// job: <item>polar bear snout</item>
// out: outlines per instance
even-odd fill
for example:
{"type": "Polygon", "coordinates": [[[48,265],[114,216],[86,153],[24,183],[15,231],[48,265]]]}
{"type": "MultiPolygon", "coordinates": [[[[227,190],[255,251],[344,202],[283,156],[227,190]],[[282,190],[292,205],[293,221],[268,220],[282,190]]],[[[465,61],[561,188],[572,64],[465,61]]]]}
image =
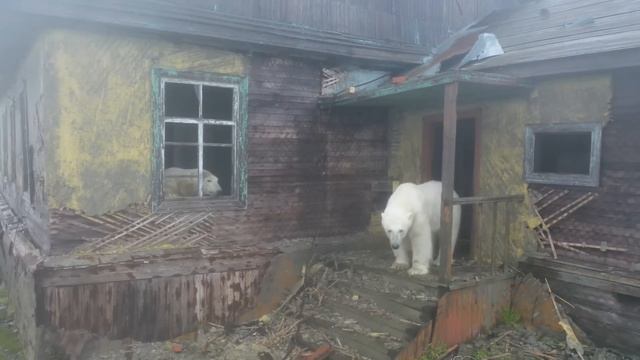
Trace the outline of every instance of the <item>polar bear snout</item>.
{"type": "Polygon", "coordinates": [[[400,245],[399,243],[392,243],[391,246],[393,250],[395,250],[399,249],[400,245]]]}

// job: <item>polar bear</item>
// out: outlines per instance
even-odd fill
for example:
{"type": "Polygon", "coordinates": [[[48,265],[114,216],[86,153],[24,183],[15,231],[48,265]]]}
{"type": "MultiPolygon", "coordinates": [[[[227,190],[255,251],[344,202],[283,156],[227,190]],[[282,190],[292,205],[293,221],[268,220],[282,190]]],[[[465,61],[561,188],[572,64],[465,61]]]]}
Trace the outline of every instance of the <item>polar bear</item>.
{"type": "MultiPolygon", "coordinates": [[[[194,196],[198,194],[198,169],[186,169],[173,167],[165,169],[164,173],[165,179],[164,189],[165,197],[169,198],[173,198],[194,196]]],[[[218,178],[210,172],[203,168],[203,196],[217,196],[222,190],[219,184],[218,178]]]]}
{"type": "MultiPolygon", "coordinates": [[[[382,214],[382,225],[388,238],[395,257],[395,261],[392,266],[393,269],[404,269],[409,268],[410,262],[409,252],[412,252],[411,268],[407,271],[411,275],[421,275],[428,274],[433,252],[433,238],[438,236],[440,224],[442,183],[438,181],[430,181],[419,185],[411,183],[402,183],[391,195],[382,214]]],[[[452,249],[455,249],[460,225],[461,210],[459,205],[455,205],[453,209],[452,238],[452,249]]],[[[433,263],[439,264],[439,257],[433,263]]],[[[459,197],[454,191],[454,197],[459,197]]]]}

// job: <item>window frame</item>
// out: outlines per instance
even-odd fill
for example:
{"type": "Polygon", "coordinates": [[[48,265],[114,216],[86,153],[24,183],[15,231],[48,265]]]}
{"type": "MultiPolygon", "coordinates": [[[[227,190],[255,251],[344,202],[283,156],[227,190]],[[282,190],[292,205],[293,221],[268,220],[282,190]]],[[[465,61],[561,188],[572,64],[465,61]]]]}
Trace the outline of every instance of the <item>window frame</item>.
{"type": "Polygon", "coordinates": [[[552,124],[546,124],[526,125],[525,130],[524,176],[524,180],[529,183],[576,186],[595,187],[599,186],[602,137],[602,124],[598,123],[554,123],[552,124]],[[591,148],[589,168],[589,174],[563,174],[534,172],[535,155],[535,145],[536,135],[541,133],[552,134],[574,133],[576,132],[591,133],[591,148]]]}
{"type": "Polygon", "coordinates": [[[245,207],[247,194],[247,165],[246,153],[247,109],[246,105],[248,85],[247,77],[224,75],[207,72],[181,71],[159,68],[153,68],[152,73],[152,86],[154,121],[153,142],[154,156],[152,164],[152,207],[153,211],[162,210],[187,210],[207,208],[232,207],[245,207]],[[235,145],[231,145],[233,153],[232,194],[224,197],[213,199],[202,196],[202,185],[199,183],[199,193],[197,197],[190,197],[178,199],[164,199],[163,186],[164,182],[165,144],[165,123],[181,123],[196,124],[198,128],[198,170],[203,169],[203,157],[204,143],[203,135],[204,125],[233,125],[232,140],[235,145]],[[200,100],[198,119],[182,117],[165,117],[164,84],[169,83],[191,84],[199,86],[200,92],[199,96],[200,100]],[[208,119],[203,119],[202,92],[203,86],[232,88],[234,93],[232,120],[208,119]]]}

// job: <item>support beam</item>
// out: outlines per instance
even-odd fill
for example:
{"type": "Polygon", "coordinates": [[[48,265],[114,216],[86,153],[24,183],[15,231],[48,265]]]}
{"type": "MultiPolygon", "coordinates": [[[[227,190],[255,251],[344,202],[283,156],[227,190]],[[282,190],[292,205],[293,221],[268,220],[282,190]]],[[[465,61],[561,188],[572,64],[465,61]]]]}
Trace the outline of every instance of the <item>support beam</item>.
{"type": "Polygon", "coordinates": [[[454,182],[457,116],[457,108],[458,82],[445,85],[444,104],[443,135],[442,182],[442,197],[440,227],[440,282],[447,283],[452,279],[452,219],[454,182]]]}

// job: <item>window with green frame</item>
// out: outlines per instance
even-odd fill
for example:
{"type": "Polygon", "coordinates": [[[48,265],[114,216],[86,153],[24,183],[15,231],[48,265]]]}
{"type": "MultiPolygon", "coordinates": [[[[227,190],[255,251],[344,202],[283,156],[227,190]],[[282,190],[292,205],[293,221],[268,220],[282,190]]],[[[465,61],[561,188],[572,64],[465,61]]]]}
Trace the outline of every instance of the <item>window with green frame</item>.
{"type": "Polygon", "coordinates": [[[244,203],[246,196],[246,92],[247,86],[245,78],[207,73],[181,72],[154,68],[153,75],[155,119],[154,203],[158,205],[168,202],[175,204],[180,203],[206,202],[213,203],[244,203]]]}

